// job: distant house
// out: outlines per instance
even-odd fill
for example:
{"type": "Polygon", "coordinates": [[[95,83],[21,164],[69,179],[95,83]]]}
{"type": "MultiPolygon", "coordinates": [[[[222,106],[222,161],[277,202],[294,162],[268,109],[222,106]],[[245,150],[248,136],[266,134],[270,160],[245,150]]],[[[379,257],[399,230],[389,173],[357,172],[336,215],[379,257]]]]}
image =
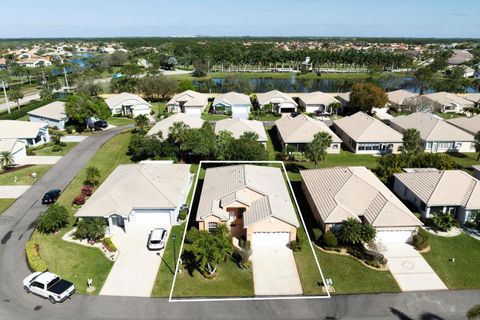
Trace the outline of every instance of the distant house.
{"type": "Polygon", "coordinates": [[[33,110],[28,113],[30,122],[43,122],[48,123],[49,127],[56,128],[61,130],[65,129],[65,125],[68,121],[68,118],[65,112],[65,102],[59,101],[55,101],[42,107],[33,110]]]}
{"type": "Polygon", "coordinates": [[[2,58],[0,58],[0,70],[8,69],[7,68],[7,66],[6,59],[2,58]]]}
{"type": "Polygon", "coordinates": [[[322,227],[325,232],[329,230],[336,231],[344,221],[350,218],[359,222],[372,225],[376,230],[376,241],[384,243],[398,243],[409,242],[422,224],[415,216],[371,171],[364,167],[339,167],[326,169],[304,170],[299,171],[302,177],[302,188],[314,217],[322,227]]]}
{"type": "Polygon", "coordinates": [[[147,115],[151,113],[151,105],[142,98],[137,95],[132,94],[124,92],[124,93],[114,95],[109,98],[105,99],[105,101],[112,113],[112,115],[116,115],[131,116],[135,117],[139,115],[147,115]]]}
{"type": "Polygon", "coordinates": [[[475,69],[472,68],[468,66],[465,66],[464,68],[463,66],[464,72],[463,76],[466,78],[468,78],[473,77],[475,73],[475,69]]]}
{"type": "Polygon", "coordinates": [[[323,114],[331,114],[335,111],[331,107],[332,104],[340,104],[340,101],[336,99],[332,96],[328,94],[318,91],[306,93],[299,94],[298,104],[308,113],[315,113],[315,112],[323,114]]]}
{"type": "Polygon", "coordinates": [[[448,60],[448,64],[453,65],[459,65],[471,60],[474,58],[473,54],[465,50],[455,49],[453,50],[452,51],[452,55],[448,60]]]}
{"type": "Polygon", "coordinates": [[[463,97],[464,98],[474,103],[475,104],[479,104],[480,102],[480,93],[466,93],[468,94],[464,94],[463,97]]]}
{"type": "Polygon", "coordinates": [[[17,62],[18,65],[26,67],[33,67],[50,66],[52,65],[51,61],[50,61],[47,59],[39,57],[33,56],[32,57],[26,58],[21,60],[17,62]]]}
{"type": "Polygon", "coordinates": [[[470,134],[452,125],[439,117],[433,115],[419,112],[404,116],[400,116],[390,120],[391,127],[403,134],[406,130],[411,128],[419,131],[423,146],[426,152],[430,152],[434,153],[441,152],[474,152],[474,137],[470,134]]]}
{"type": "Polygon", "coordinates": [[[464,109],[473,106],[473,102],[466,99],[453,93],[443,92],[437,92],[424,95],[422,97],[425,102],[423,103],[431,106],[433,111],[438,111],[444,113],[463,113],[464,109]]]}
{"type": "Polygon", "coordinates": [[[472,167],[474,172],[473,176],[477,179],[479,179],[480,181],[480,165],[473,165],[472,167]]]}
{"type": "Polygon", "coordinates": [[[396,111],[400,111],[405,109],[407,106],[405,103],[406,99],[408,102],[408,99],[413,97],[417,97],[417,94],[411,92],[406,90],[402,89],[398,90],[387,92],[388,100],[387,107],[396,111]]]}
{"type": "Polygon", "coordinates": [[[18,163],[19,160],[27,156],[26,151],[26,143],[20,140],[16,139],[0,139],[0,153],[3,152],[9,152],[12,156],[15,163],[18,163]]]}
{"type": "Polygon", "coordinates": [[[272,111],[276,113],[289,113],[297,111],[298,104],[294,101],[292,97],[285,93],[281,92],[277,90],[273,90],[265,93],[257,93],[257,101],[260,109],[264,109],[268,105],[272,105],[272,111]]]}
{"type": "Polygon", "coordinates": [[[188,90],[181,93],[174,95],[172,99],[167,103],[168,112],[176,113],[179,112],[198,117],[201,117],[202,112],[204,111],[208,104],[208,98],[206,94],[196,92],[191,90],[188,90]]]}
{"type": "Polygon", "coordinates": [[[231,113],[233,119],[248,119],[250,112],[251,108],[251,104],[249,96],[241,93],[233,92],[227,92],[229,93],[219,94],[214,100],[212,106],[213,110],[222,112],[231,113]]]}
{"type": "Polygon", "coordinates": [[[394,191],[399,197],[415,205],[419,210],[424,218],[430,218],[434,212],[449,212],[463,224],[473,218],[472,211],[476,210],[480,210],[480,181],[465,172],[461,170],[441,170],[416,171],[411,172],[399,173],[395,174],[394,191]]]}
{"type": "Polygon", "coordinates": [[[215,122],[215,133],[218,134],[222,131],[226,131],[231,132],[234,138],[237,139],[241,137],[244,133],[250,132],[257,133],[258,137],[257,141],[265,145],[267,141],[267,134],[264,127],[262,122],[256,120],[236,119],[225,119],[215,122]]]}
{"type": "Polygon", "coordinates": [[[189,128],[196,129],[201,128],[205,121],[195,116],[183,113],[178,113],[173,115],[172,115],[159,121],[148,131],[147,136],[157,135],[157,134],[161,133],[163,139],[167,139],[169,135],[171,127],[176,123],[180,122],[186,124],[189,128]]]}
{"type": "Polygon", "coordinates": [[[469,117],[463,117],[455,118],[447,120],[449,123],[471,134],[471,135],[475,135],[476,133],[480,132],[480,115],[475,115],[477,116],[469,117]]]}
{"type": "Polygon", "coordinates": [[[347,147],[349,149],[353,152],[361,154],[399,153],[399,149],[403,142],[403,136],[399,133],[380,121],[362,112],[358,112],[354,114],[334,121],[333,126],[333,130],[341,139],[347,147]]]}
{"type": "Polygon", "coordinates": [[[320,132],[327,132],[332,138],[332,143],[327,150],[328,153],[340,153],[341,145],[341,139],[323,122],[310,117],[304,114],[301,114],[295,117],[287,116],[283,117],[275,122],[279,141],[282,146],[290,145],[301,151],[305,149],[305,147],[313,141],[315,135],[320,132]]]}
{"type": "Polygon", "coordinates": [[[23,142],[28,146],[37,146],[49,142],[50,138],[48,128],[48,124],[41,122],[31,122],[12,120],[0,120],[0,139],[10,139],[19,140],[23,142]]]}

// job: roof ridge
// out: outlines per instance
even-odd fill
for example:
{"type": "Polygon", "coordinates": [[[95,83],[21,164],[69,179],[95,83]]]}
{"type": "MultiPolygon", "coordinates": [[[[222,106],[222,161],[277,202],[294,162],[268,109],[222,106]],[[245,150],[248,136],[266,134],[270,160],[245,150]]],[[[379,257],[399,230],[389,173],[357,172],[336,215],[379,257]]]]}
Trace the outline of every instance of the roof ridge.
{"type": "MultiPolygon", "coordinates": [[[[426,201],[426,206],[430,200],[433,196],[433,195],[435,192],[437,188],[437,187],[440,183],[440,182],[443,178],[446,171],[447,170],[443,170],[442,172],[441,170],[441,176],[439,180],[438,178],[438,180],[432,191],[432,192],[428,198],[427,203],[426,201]]],[[[435,173],[437,172],[432,172],[435,173]]],[[[414,174],[413,172],[412,174],[414,174]]]]}

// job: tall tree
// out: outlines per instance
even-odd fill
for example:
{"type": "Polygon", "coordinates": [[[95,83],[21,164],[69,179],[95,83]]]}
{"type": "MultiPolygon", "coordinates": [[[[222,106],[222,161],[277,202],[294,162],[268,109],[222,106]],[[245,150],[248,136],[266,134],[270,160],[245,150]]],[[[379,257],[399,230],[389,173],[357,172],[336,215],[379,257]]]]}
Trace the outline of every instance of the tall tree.
{"type": "Polygon", "coordinates": [[[148,126],[149,122],[148,118],[146,115],[142,114],[135,117],[135,125],[143,132],[144,132],[146,127],[148,126]]]}
{"type": "Polygon", "coordinates": [[[383,89],[371,83],[362,82],[358,82],[352,86],[352,90],[350,96],[349,106],[353,108],[361,111],[370,113],[373,108],[383,108],[388,101],[388,97],[383,89]]]}
{"type": "Polygon", "coordinates": [[[332,136],[326,132],[320,132],[315,135],[313,141],[306,147],[305,152],[305,156],[311,161],[315,163],[315,168],[317,168],[317,164],[325,159],[327,152],[328,146],[329,148],[332,142],[332,136]]]}
{"type": "Polygon", "coordinates": [[[414,76],[417,83],[420,89],[420,95],[424,94],[425,89],[428,87],[432,79],[434,74],[433,70],[429,67],[421,67],[416,70],[414,76]]]}
{"type": "Polygon", "coordinates": [[[65,107],[65,112],[70,120],[78,123],[85,124],[87,120],[91,117],[102,119],[108,118],[111,114],[110,109],[102,99],[94,98],[84,94],[74,94],[68,98],[65,107]]]}
{"type": "Polygon", "coordinates": [[[409,128],[404,132],[403,139],[402,153],[405,154],[411,154],[416,155],[421,152],[423,152],[422,142],[421,140],[420,133],[417,129],[409,128]]]}
{"type": "Polygon", "coordinates": [[[10,98],[11,99],[15,101],[17,105],[17,109],[20,110],[20,101],[24,96],[22,92],[20,90],[16,89],[12,89],[9,94],[10,98]]]}

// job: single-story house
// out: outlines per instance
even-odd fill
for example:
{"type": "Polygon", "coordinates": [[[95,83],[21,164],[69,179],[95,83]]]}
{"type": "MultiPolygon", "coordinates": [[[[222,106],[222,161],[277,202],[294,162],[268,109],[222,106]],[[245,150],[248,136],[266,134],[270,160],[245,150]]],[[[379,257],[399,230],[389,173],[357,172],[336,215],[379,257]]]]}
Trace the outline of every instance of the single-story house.
{"type": "Polygon", "coordinates": [[[184,164],[170,164],[155,162],[150,162],[143,164],[133,164],[121,165],[116,168],[77,212],[75,216],[82,219],[95,217],[107,219],[109,227],[120,227],[127,233],[130,225],[147,225],[153,228],[178,224],[178,217],[180,209],[185,203],[192,181],[192,175],[190,171],[190,165],[184,164]]]}
{"type": "Polygon", "coordinates": [[[455,118],[447,120],[447,122],[467,132],[472,135],[474,135],[479,132],[480,132],[480,115],[475,115],[477,116],[469,117],[463,117],[455,118]]]}
{"type": "Polygon", "coordinates": [[[31,122],[12,120],[0,120],[0,139],[12,139],[19,140],[23,142],[28,146],[36,146],[44,144],[50,142],[50,137],[48,129],[48,123],[40,122],[31,122]]]}
{"type": "Polygon", "coordinates": [[[302,179],[302,188],[315,218],[325,231],[331,230],[336,231],[343,221],[352,218],[360,222],[372,225],[376,230],[376,240],[384,243],[409,242],[422,224],[415,216],[371,171],[364,167],[336,167],[336,168],[305,170],[300,171],[302,179]]]}
{"type": "Polygon", "coordinates": [[[195,116],[200,117],[202,113],[208,105],[208,96],[205,94],[196,92],[191,90],[188,90],[181,93],[174,95],[171,100],[167,104],[168,112],[176,113],[180,112],[195,116]]]}
{"type": "Polygon", "coordinates": [[[50,61],[47,59],[39,57],[33,56],[32,57],[26,58],[21,60],[17,62],[18,65],[26,67],[33,67],[50,66],[52,65],[51,61],[50,61]]]}
{"type": "Polygon", "coordinates": [[[408,105],[404,102],[407,100],[408,102],[408,99],[413,97],[417,97],[418,95],[409,91],[401,89],[399,90],[391,91],[386,93],[388,97],[387,107],[394,110],[399,111],[408,108],[408,105]]]}
{"type": "Polygon", "coordinates": [[[16,139],[0,139],[0,153],[3,152],[10,152],[13,158],[14,162],[14,163],[18,163],[19,160],[26,157],[27,156],[26,149],[26,143],[20,140],[16,139]]]}
{"type": "Polygon", "coordinates": [[[348,105],[350,101],[350,96],[351,92],[345,92],[337,95],[336,98],[342,105],[344,107],[348,106],[348,105]]]}
{"type": "Polygon", "coordinates": [[[464,94],[463,97],[464,98],[476,104],[480,103],[480,93],[466,93],[468,94],[464,94]]]}
{"type": "Polygon", "coordinates": [[[8,69],[7,68],[7,64],[6,59],[2,58],[0,58],[0,70],[8,69]]]}
{"type": "Polygon", "coordinates": [[[151,112],[151,105],[142,98],[136,95],[130,93],[122,92],[124,93],[116,94],[104,100],[112,112],[112,115],[118,115],[131,116],[135,117],[139,115],[149,115],[151,112]]]}
{"type": "Polygon", "coordinates": [[[250,132],[257,133],[258,137],[257,141],[261,143],[266,147],[267,138],[267,134],[264,127],[262,122],[256,120],[234,119],[223,119],[215,122],[215,133],[218,134],[222,131],[226,131],[231,132],[234,138],[237,139],[245,133],[250,132]]]}
{"type": "Polygon", "coordinates": [[[472,166],[473,170],[473,175],[475,178],[480,180],[480,165],[474,165],[472,166]]]}
{"type": "Polygon", "coordinates": [[[399,153],[403,142],[403,136],[382,122],[362,112],[358,112],[354,114],[334,121],[333,126],[334,131],[351,151],[360,154],[374,154],[395,153],[399,153]]]}
{"type": "Polygon", "coordinates": [[[453,65],[459,65],[471,60],[474,58],[473,54],[466,50],[460,49],[453,49],[452,51],[452,55],[448,60],[448,64],[453,65]]]}
{"type": "Polygon", "coordinates": [[[158,135],[158,133],[161,133],[163,139],[168,138],[170,132],[170,128],[173,127],[174,123],[178,123],[180,122],[186,124],[190,128],[194,129],[198,129],[202,127],[205,121],[195,116],[190,115],[185,113],[177,113],[170,116],[159,121],[147,132],[147,136],[158,135]]]}
{"type": "Polygon", "coordinates": [[[273,90],[271,91],[257,94],[257,100],[259,108],[264,109],[268,105],[272,105],[272,111],[276,113],[289,113],[297,111],[298,104],[295,102],[291,96],[285,93],[281,92],[277,90],[273,90]]]}
{"type": "Polygon", "coordinates": [[[475,73],[475,69],[472,68],[468,66],[464,66],[463,69],[464,70],[463,77],[468,78],[473,77],[475,73]]]}
{"type": "Polygon", "coordinates": [[[330,107],[333,104],[340,104],[340,101],[335,98],[331,95],[318,91],[314,91],[316,92],[304,93],[299,94],[298,103],[307,113],[312,113],[316,112],[324,114],[332,114],[335,110],[330,107]]]}
{"type": "Polygon", "coordinates": [[[430,106],[433,111],[438,111],[444,113],[463,113],[465,108],[473,107],[474,103],[471,101],[453,93],[445,92],[437,92],[435,93],[426,94],[422,96],[424,106],[425,105],[430,106]]]}
{"type": "Polygon", "coordinates": [[[412,128],[419,131],[423,146],[426,152],[431,152],[435,153],[440,152],[474,152],[474,136],[452,125],[438,116],[421,112],[417,112],[409,115],[401,116],[396,117],[390,120],[391,127],[403,134],[408,129],[412,128]]]}
{"type": "Polygon", "coordinates": [[[410,172],[399,173],[395,174],[394,191],[400,198],[413,204],[418,208],[424,218],[430,218],[434,212],[449,212],[463,224],[472,218],[471,212],[474,210],[480,210],[480,181],[462,170],[424,170],[418,171],[414,170],[410,172]]]}
{"type": "Polygon", "coordinates": [[[328,153],[340,153],[341,145],[342,140],[323,122],[315,119],[304,114],[301,114],[295,117],[287,116],[275,121],[275,123],[279,140],[282,147],[289,145],[293,146],[300,151],[304,150],[307,145],[313,141],[315,135],[320,132],[327,132],[332,138],[332,143],[327,150],[328,153]]]}
{"type": "Polygon", "coordinates": [[[230,92],[226,93],[217,95],[215,98],[212,105],[213,110],[220,111],[231,112],[233,119],[248,119],[252,105],[251,107],[250,97],[244,94],[235,92],[230,92]]]}
{"type": "Polygon", "coordinates": [[[30,122],[43,122],[48,123],[49,127],[61,129],[61,130],[65,129],[65,125],[68,121],[68,117],[65,112],[65,102],[59,101],[55,101],[44,106],[28,112],[30,122]]]}
{"type": "Polygon", "coordinates": [[[204,181],[196,217],[199,229],[212,231],[220,224],[227,224],[233,236],[238,239],[242,238],[256,244],[274,243],[287,245],[296,239],[297,228],[300,226],[284,179],[280,168],[242,164],[210,168],[206,169],[204,181]]]}

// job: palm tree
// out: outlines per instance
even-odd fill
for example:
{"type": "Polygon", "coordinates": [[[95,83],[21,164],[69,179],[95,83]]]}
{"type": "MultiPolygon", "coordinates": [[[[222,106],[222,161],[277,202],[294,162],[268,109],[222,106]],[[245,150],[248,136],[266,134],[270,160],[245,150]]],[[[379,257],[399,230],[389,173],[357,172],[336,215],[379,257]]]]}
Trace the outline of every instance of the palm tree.
{"type": "Polygon", "coordinates": [[[0,165],[2,169],[4,169],[12,166],[15,164],[13,155],[11,152],[7,151],[4,151],[0,152],[0,165]]]}
{"type": "Polygon", "coordinates": [[[182,142],[184,139],[187,131],[190,127],[188,125],[183,122],[175,122],[169,129],[169,134],[168,138],[172,140],[173,142],[178,143],[182,142]]]}
{"type": "Polygon", "coordinates": [[[308,145],[305,151],[305,156],[311,161],[315,163],[315,169],[317,166],[318,162],[323,161],[326,156],[328,147],[332,144],[332,138],[330,134],[326,132],[320,132],[315,135],[313,141],[308,145]]]}
{"type": "Polygon", "coordinates": [[[347,244],[356,244],[362,242],[362,224],[353,218],[349,218],[343,222],[338,230],[338,239],[347,244]]]}
{"type": "Polygon", "coordinates": [[[408,154],[417,155],[417,154],[422,152],[423,150],[420,134],[418,130],[412,128],[408,129],[404,132],[403,141],[403,145],[401,149],[402,153],[404,154],[408,154]]]}
{"type": "Polygon", "coordinates": [[[24,96],[22,92],[18,90],[15,89],[10,92],[10,98],[15,101],[17,105],[17,109],[20,110],[20,102],[19,102],[24,96]]]}
{"type": "Polygon", "coordinates": [[[476,304],[478,305],[475,305],[471,308],[468,311],[466,315],[467,319],[471,320],[475,319],[479,319],[480,317],[480,304],[476,304]]]}
{"type": "Polygon", "coordinates": [[[480,131],[476,133],[474,137],[475,139],[475,143],[474,141],[475,147],[475,151],[478,152],[477,161],[479,161],[480,159],[480,131]]]}
{"type": "Polygon", "coordinates": [[[143,115],[137,115],[139,116],[135,117],[135,123],[137,127],[139,127],[142,132],[143,132],[146,126],[148,126],[149,121],[147,117],[148,116],[141,114],[143,115]]]}
{"type": "Polygon", "coordinates": [[[98,184],[99,183],[100,173],[99,169],[97,167],[93,166],[89,166],[88,168],[87,166],[86,173],[85,184],[94,186],[98,184]]]}

